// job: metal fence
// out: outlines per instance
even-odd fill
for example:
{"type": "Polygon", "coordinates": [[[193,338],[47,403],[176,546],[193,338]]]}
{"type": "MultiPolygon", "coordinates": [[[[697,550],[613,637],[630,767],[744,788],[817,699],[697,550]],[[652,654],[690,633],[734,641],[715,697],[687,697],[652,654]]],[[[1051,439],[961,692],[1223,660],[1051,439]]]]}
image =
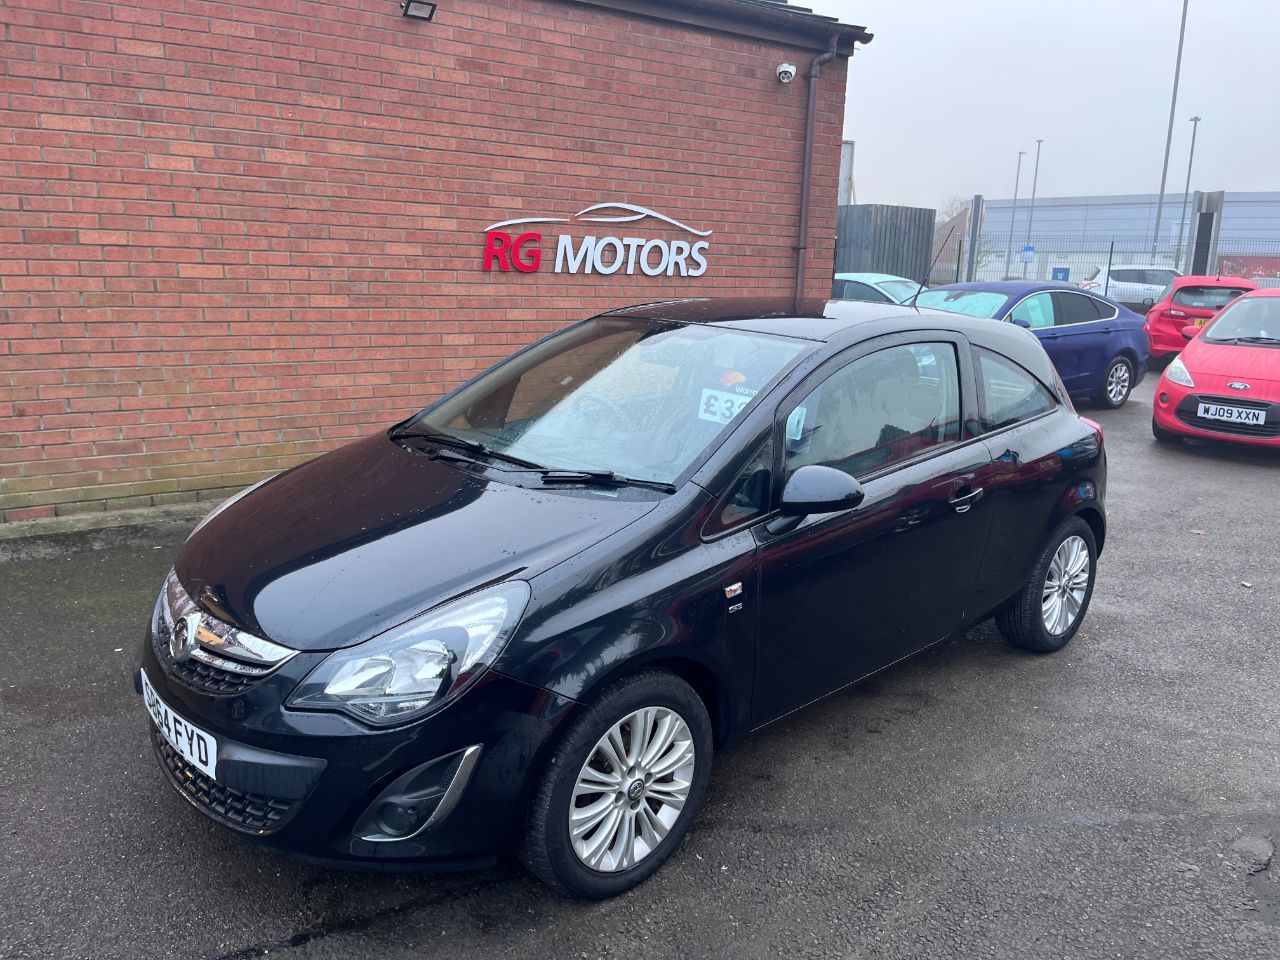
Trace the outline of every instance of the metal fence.
{"type": "MultiPolygon", "coordinates": [[[[1151,236],[1084,237],[1073,235],[1020,234],[1016,236],[984,234],[979,241],[971,279],[982,281],[1017,279],[1066,282],[1076,284],[1097,280],[1105,285],[1118,272],[1139,269],[1190,271],[1193,251],[1187,246],[1165,241],[1157,245],[1153,256],[1151,236]]],[[[1254,278],[1263,285],[1280,286],[1280,238],[1218,236],[1208,244],[1206,272],[1254,278]]],[[[967,275],[967,264],[958,273],[967,275]]]]}

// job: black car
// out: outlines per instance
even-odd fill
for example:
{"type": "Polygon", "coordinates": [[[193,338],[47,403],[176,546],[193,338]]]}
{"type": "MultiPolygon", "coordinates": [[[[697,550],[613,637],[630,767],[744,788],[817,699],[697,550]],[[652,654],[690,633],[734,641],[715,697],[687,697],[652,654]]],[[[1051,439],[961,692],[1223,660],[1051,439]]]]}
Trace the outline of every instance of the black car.
{"type": "Polygon", "coordinates": [[[363,865],[482,866],[512,847],[538,877],[575,895],[597,898],[623,892],[651,875],[680,843],[707,791],[713,749],[995,614],[1005,636],[1024,649],[1049,653],[1070,641],[1087,611],[1105,531],[1102,430],[1077,416],[1042,347],[1017,326],[879,303],[690,300],[637,306],[594,317],[531,345],[402,423],[263,482],[213,511],[184,544],[153,612],[136,684],[154,721],[150,733],[163,770],[179,793],[216,822],[308,858],[363,865]]]}

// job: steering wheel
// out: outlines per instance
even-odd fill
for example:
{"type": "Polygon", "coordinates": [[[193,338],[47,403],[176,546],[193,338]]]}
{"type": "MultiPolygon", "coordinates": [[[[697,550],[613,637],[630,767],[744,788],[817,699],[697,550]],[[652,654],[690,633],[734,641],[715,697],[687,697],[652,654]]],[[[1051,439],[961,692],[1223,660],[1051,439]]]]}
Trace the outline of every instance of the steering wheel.
{"type": "Polygon", "coordinates": [[[574,410],[589,416],[591,408],[602,412],[617,424],[623,426],[627,425],[629,421],[628,413],[615,401],[598,393],[581,393],[575,400],[573,406],[574,410]]]}

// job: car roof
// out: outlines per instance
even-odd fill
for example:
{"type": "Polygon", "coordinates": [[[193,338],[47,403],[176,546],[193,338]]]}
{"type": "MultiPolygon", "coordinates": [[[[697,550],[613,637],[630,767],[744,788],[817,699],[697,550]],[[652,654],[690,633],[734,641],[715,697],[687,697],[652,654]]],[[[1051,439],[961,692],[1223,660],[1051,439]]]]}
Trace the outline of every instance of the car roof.
{"type": "Polygon", "coordinates": [[[888,303],[833,299],[810,299],[798,303],[790,298],[699,298],[655,302],[616,309],[601,316],[628,317],[684,324],[713,324],[739,330],[772,334],[820,342],[840,340],[869,326],[874,326],[874,333],[891,332],[893,327],[916,329],[943,328],[961,331],[973,325],[1001,325],[1000,321],[973,318],[949,312],[888,303]]]}
{"type": "Polygon", "coordinates": [[[1034,333],[1007,322],[897,304],[847,300],[808,299],[798,302],[791,298],[692,298],[655,302],[620,308],[598,315],[683,324],[712,324],[746,332],[769,334],[832,345],[824,353],[897,332],[928,330],[959,333],[975,344],[1006,355],[1037,375],[1047,385],[1054,383],[1055,375],[1052,364],[1034,333]]]}
{"type": "Polygon", "coordinates": [[[965,290],[1005,293],[1011,295],[1018,295],[1045,290],[1067,290],[1079,293],[1083,292],[1080,287],[1068,283],[1027,280],[1004,280],[1000,281],[974,281],[946,284],[930,287],[928,291],[965,290]]]}
{"type": "Polygon", "coordinates": [[[844,272],[834,274],[834,279],[860,281],[874,284],[887,281],[898,281],[910,283],[919,283],[909,278],[873,272],[844,272]]]}
{"type": "MultiPolygon", "coordinates": [[[[1170,270],[1178,274],[1177,268],[1171,266],[1166,264],[1142,263],[1116,263],[1111,265],[1109,269],[1113,271],[1119,269],[1139,269],[1170,270]]],[[[1103,267],[1104,271],[1109,268],[1103,267]]]]}
{"type": "Polygon", "coordinates": [[[1280,297],[1280,288],[1270,287],[1265,288],[1260,288],[1252,290],[1245,294],[1240,298],[1280,297]]]}
{"type": "Polygon", "coordinates": [[[1202,285],[1238,286],[1242,285],[1257,286],[1256,281],[1247,278],[1236,276],[1212,275],[1193,275],[1175,278],[1174,283],[1175,287],[1202,285]]]}

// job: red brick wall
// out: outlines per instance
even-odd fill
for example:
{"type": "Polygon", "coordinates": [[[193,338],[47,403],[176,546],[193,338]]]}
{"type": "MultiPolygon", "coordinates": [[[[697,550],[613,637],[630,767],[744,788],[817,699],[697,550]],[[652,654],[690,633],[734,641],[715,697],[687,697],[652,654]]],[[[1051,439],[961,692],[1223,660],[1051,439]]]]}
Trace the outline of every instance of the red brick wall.
{"type": "MultiPolygon", "coordinates": [[[[693,31],[554,0],[445,0],[433,24],[402,20],[394,0],[238,0],[216,3],[193,0],[1,0],[0,32],[0,515],[11,521],[84,510],[189,499],[266,475],[400,418],[514,347],[601,308],[674,295],[790,293],[793,286],[806,83],[777,83],[777,62],[809,63],[812,53],[726,35],[693,31]],[[578,276],[481,272],[484,226],[509,217],[568,214],[610,199],[645,205],[713,233],[705,277],[578,276]]],[[[826,68],[819,120],[810,294],[829,291],[845,61],[826,68]]],[[[650,223],[637,233],[669,239],[684,236],[650,223]]]]}

